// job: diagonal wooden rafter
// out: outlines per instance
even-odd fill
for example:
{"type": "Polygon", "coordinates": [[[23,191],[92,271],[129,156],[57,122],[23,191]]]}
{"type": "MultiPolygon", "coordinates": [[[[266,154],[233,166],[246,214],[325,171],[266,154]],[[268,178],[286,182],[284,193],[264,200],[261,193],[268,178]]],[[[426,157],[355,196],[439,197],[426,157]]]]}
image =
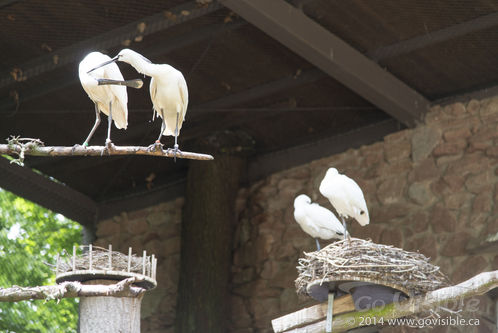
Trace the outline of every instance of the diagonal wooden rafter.
{"type": "Polygon", "coordinates": [[[17,2],[21,1],[19,0],[1,0],[0,3],[0,8],[3,8],[11,5],[16,3],[17,2]]]}
{"type": "Polygon", "coordinates": [[[16,194],[61,214],[82,224],[89,227],[93,227],[97,217],[97,203],[85,195],[67,186],[31,170],[31,169],[12,164],[6,158],[0,157],[0,187],[16,194]]]}
{"type": "Polygon", "coordinates": [[[475,32],[498,26],[498,12],[497,12],[482,16],[438,30],[395,43],[381,47],[372,51],[367,52],[367,56],[373,60],[378,61],[402,55],[439,43],[475,32]]]}
{"type": "Polygon", "coordinates": [[[207,110],[222,107],[226,108],[238,105],[274,94],[287,89],[292,89],[292,88],[316,81],[327,76],[323,72],[317,69],[307,69],[298,75],[294,75],[286,77],[256,86],[240,92],[224,96],[218,99],[201,104],[199,107],[207,110]]]}
{"type": "Polygon", "coordinates": [[[307,163],[314,160],[340,153],[351,148],[358,148],[363,145],[373,143],[383,139],[384,136],[397,131],[401,129],[400,123],[393,119],[389,119],[361,127],[343,134],[336,135],[323,139],[291,148],[257,156],[251,160],[248,170],[248,181],[253,182],[273,173],[307,163]]]}
{"type": "Polygon", "coordinates": [[[379,108],[406,125],[411,127],[422,121],[424,116],[428,109],[429,101],[414,90],[333,34],[305,15],[298,9],[282,0],[220,0],[221,3],[325,72],[379,108]]]}

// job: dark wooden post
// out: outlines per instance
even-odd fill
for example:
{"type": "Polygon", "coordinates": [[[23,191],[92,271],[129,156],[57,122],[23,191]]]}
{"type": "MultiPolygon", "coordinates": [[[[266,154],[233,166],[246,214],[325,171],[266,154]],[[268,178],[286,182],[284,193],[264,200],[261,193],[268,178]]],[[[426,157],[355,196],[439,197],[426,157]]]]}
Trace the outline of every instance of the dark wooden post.
{"type": "Polygon", "coordinates": [[[210,333],[221,333],[226,331],[230,310],[227,306],[230,277],[232,242],[235,219],[234,206],[240,179],[245,170],[245,158],[243,153],[252,150],[253,141],[240,133],[222,132],[205,139],[200,145],[202,151],[208,151],[214,155],[214,161],[191,161],[189,167],[181,236],[181,264],[177,311],[177,333],[197,332],[210,333]]]}

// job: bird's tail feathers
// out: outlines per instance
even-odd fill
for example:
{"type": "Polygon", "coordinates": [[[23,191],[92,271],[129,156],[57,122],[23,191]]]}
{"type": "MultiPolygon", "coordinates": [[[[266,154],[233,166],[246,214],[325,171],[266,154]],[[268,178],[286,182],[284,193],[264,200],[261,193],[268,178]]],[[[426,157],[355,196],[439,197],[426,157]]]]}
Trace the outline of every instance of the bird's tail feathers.
{"type": "Polygon", "coordinates": [[[112,108],[112,116],[114,123],[115,127],[119,129],[127,129],[128,119],[127,121],[128,113],[127,105],[123,105],[116,101],[114,101],[112,108]]]}

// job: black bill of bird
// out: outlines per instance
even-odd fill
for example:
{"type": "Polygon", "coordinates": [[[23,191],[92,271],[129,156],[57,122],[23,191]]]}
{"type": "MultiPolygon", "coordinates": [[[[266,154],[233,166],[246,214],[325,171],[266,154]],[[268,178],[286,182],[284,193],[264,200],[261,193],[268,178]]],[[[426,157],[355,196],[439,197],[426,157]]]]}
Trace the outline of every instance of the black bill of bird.
{"type": "Polygon", "coordinates": [[[140,89],[143,85],[143,81],[140,79],[124,80],[124,81],[108,79],[98,79],[98,85],[119,85],[126,86],[131,88],[140,89]]]}

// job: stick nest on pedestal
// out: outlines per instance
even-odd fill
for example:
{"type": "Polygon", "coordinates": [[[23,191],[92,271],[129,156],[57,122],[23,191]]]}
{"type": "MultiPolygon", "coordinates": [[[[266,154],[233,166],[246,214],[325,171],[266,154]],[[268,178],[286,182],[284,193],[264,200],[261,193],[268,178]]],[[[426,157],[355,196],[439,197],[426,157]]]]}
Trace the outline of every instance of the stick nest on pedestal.
{"type": "MultiPolygon", "coordinates": [[[[96,246],[92,246],[92,270],[107,270],[127,272],[129,256],[116,251],[110,251],[107,249],[96,246]],[[111,266],[110,264],[109,257],[111,257],[111,266]]],[[[89,248],[88,246],[79,246],[81,252],[77,253],[75,257],[75,270],[89,270],[90,263],[89,248]]],[[[73,256],[65,251],[63,251],[63,254],[60,258],[58,273],[68,272],[73,271],[73,256]]],[[[143,270],[143,257],[139,257],[132,253],[130,263],[130,268],[129,272],[142,274],[143,270]]],[[[150,256],[147,256],[145,262],[145,267],[148,273],[150,270],[151,260],[150,256]]]]}
{"type": "Polygon", "coordinates": [[[396,288],[408,292],[410,296],[418,295],[450,285],[448,278],[440,271],[439,267],[429,263],[429,259],[420,253],[410,252],[391,246],[373,243],[372,241],[355,238],[351,238],[350,242],[346,240],[339,241],[331,244],[317,252],[305,253],[305,257],[299,259],[298,271],[299,275],[295,282],[297,293],[307,295],[307,286],[311,283],[319,281],[359,281],[375,283],[396,288]]]}

